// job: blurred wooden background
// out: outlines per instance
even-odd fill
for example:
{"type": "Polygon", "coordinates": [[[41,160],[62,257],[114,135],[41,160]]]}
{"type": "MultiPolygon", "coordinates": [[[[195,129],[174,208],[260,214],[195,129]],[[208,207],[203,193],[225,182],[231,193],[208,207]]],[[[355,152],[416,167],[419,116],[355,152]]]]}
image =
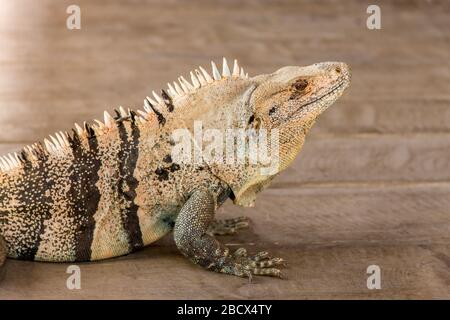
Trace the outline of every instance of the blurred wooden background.
{"type": "Polygon", "coordinates": [[[207,272],[193,265],[178,253],[170,236],[136,254],[95,264],[81,264],[82,290],[66,289],[66,264],[52,264],[8,260],[0,285],[0,299],[25,298],[160,298],[285,298],[289,299],[348,298],[450,298],[450,3],[446,1],[378,1],[382,14],[382,30],[366,29],[366,1],[218,1],[80,1],[75,2],[81,7],[81,30],[69,31],[66,27],[66,8],[75,1],[2,0],[0,4],[0,152],[6,153],[61,129],[69,129],[74,122],[99,118],[104,109],[111,110],[119,105],[140,107],[145,96],[199,65],[208,66],[211,59],[237,58],[251,75],[273,71],[284,65],[307,65],[315,62],[339,60],[349,63],[353,70],[353,83],[343,98],[322,116],[310,134],[303,152],[292,167],[275,181],[272,188],[261,194],[254,209],[243,209],[228,203],[221,210],[223,216],[248,215],[253,221],[252,229],[237,236],[222,238],[229,245],[247,244],[249,251],[267,249],[288,260],[287,280],[258,277],[251,285],[243,279],[207,272]],[[368,290],[366,268],[373,263],[381,267],[382,290],[368,290]]]}

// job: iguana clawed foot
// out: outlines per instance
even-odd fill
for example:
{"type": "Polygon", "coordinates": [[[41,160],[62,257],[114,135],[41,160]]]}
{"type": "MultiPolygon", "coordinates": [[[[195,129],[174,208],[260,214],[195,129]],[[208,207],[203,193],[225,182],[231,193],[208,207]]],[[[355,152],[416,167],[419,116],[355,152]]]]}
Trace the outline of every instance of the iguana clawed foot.
{"type": "Polygon", "coordinates": [[[279,258],[273,258],[265,251],[249,256],[245,248],[241,248],[230,254],[229,248],[219,242],[210,232],[210,226],[219,224],[225,229],[239,229],[248,225],[248,220],[244,218],[231,219],[219,222],[213,221],[215,204],[213,196],[209,191],[200,189],[193,193],[180,211],[174,226],[174,239],[177,246],[181,252],[193,262],[210,270],[214,271],[242,277],[247,277],[251,281],[253,275],[260,275],[277,277],[282,278],[281,272],[277,267],[285,264],[283,259],[279,258]]]}
{"type": "Polygon", "coordinates": [[[280,269],[274,267],[279,266],[286,266],[285,261],[281,258],[272,258],[267,251],[260,252],[252,256],[248,256],[246,248],[239,248],[230,256],[230,260],[221,271],[222,272],[242,277],[248,277],[250,282],[252,280],[252,276],[255,275],[271,276],[276,277],[283,278],[283,276],[280,269]]]}
{"type": "MultiPolygon", "coordinates": [[[[240,248],[230,255],[227,254],[227,259],[220,271],[226,273],[243,277],[247,277],[251,281],[253,275],[262,275],[282,278],[282,272],[275,266],[285,266],[285,261],[281,258],[272,258],[267,251],[262,251],[252,256],[248,256],[246,248],[240,248]]],[[[235,234],[240,229],[248,228],[249,224],[249,218],[242,216],[241,217],[221,220],[214,220],[208,229],[207,234],[212,236],[217,235],[228,235],[235,234]]]]}
{"type": "Polygon", "coordinates": [[[209,227],[207,233],[211,235],[229,235],[234,234],[240,229],[248,228],[249,224],[249,219],[244,216],[240,217],[220,220],[214,220],[212,224],[209,227]]]}

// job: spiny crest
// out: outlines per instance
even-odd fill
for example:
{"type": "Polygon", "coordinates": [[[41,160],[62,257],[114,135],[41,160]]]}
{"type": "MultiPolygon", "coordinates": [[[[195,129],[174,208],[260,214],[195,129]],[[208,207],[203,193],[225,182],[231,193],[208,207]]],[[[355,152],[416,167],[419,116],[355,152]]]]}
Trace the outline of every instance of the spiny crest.
{"type": "Polygon", "coordinates": [[[234,60],[233,69],[231,71],[225,58],[223,58],[222,75],[219,71],[215,63],[211,61],[212,69],[212,76],[201,66],[190,73],[191,83],[182,76],[178,77],[178,82],[168,83],[168,87],[167,91],[161,89],[161,95],[159,95],[154,91],[152,91],[152,97],[147,96],[144,102],[144,111],[141,110],[137,110],[139,121],[144,123],[149,120],[149,117],[156,117],[160,125],[164,125],[166,120],[164,116],[165,110],[172,113],[174,110],[174,105],[173,101],[186,95],[196,92],[197,89],[204,87],[216,81],[228,78],[233,79],[248,79],[248,73],[245,73],[243,68],[239,66],[237,60],[234,60]]]}
{"type": "Polygon", "coordinates": [[[205,87],[214,82],[224,79],[248,79],[248,73],[245,73],[243,68],[239,66],[238,62],[235,58],[234,62],[232,72],[229,67],[226,58],[223,58],[222,73],[220,73],[216,65],[213,61],[211,62],[212,70],[211,69],[212,76],[201,66],[189,73],[191,79],[191,83],[182,76],[178,77],[178,82],[168,83],[167,93],[165,90],[161,90],[161,97],[153,91],[152,93],[153,97],[147,97],[144,101],[144,108],[145,112],[138,110],[139,115],[143,118],[142,121],[148,120],[149,114],[156,116],[159,124],[164,125],[166,121],[162,110],[166,109],[170,112],[174,111],[174,105],[172,100],[175,100],[195,92],[200,88],[205,87]]]}
{"type": "Polygon", "coordinates": [[[45,155],[45,150],[41,143],[39,142],[28,146],[24,147],[22,151],[18,153],[16,152],[8,154],[4,156],[0,156],[0,172],[4,172],[16,168],[20,167],[26,162],[30,160],[37,160],[43,158],[45,155]]]}
{"type": "Polygon", "coordinates": [[[92,137],[97,136],[111,129],[116,127],[117,123],[127,120],[135,123],[137,116],[132,110],[125,111],[126,110],[122,107],[115,111],[117,116],[113,117],[106,111],[104,111],[104,122],[95,119],[93,124],[91,125],[86,122],[81,126],[75,122],[72,136],[66,132],[59,131],[43,140],[43,145],[39,142],[24,147],[20,153],[7,154],[6,156],[0,156],[0,172],[5,172],[12,169],[19,168],[28,161],[36,161],[45,159],[46,156],[50,154],[58,156],[64,156],[71,148],[75,148],[78,143],[83,139],[88,139],[92,137]]]}
{"type": "Polygon", "coordinates": [[[228,65],[226,58],[223,58],[222,72],[221,74],[219,70],[216,65],[213,61],[211,62],[212,70],[212,77],[201,65],[199,68],[192,71],[190,73],[191,82],[187,81],[183,76],[178,77],[178,82],[173,82],[173,85],[168,82],[168,92],[172,98],[176,98],[181,97],[190,93],[195,92],[199,88],[224,78],[237,78],[248,79],[248,73],[245,73],[242,67],[240,67],[236,59],[234,61],[233,68],[231,71],[228,65]]]}
{"type": "Polygon", "coordinates": [[[15,151],[14,154],[9,153],[8,155],[0,157],[0,169],[3,171],[9,170],[13,168],[17,167],[21,165],[22,161],[19,156],[15,151]]]}
{"type": "Polygon", "coordinates": [[[17,152],[4,156],[0,156],[0,171],[5,172],[20,167],[29,160],[36,161],[42,159],[48,154],[59,155],[63,155],[71,148],[82,139],[88,139],[103,133],[115,127],[124,120],[129,120],[143,124],[149,121],[156,116],[159,125],[164,125],[166,121],[163,110],[165,108],[169,112],[174,112],[174,106],[173,100],[195,92],[199,88],[205,87],[214,82],[224,79],[248,79],[248,75],[235,59],[232,70],[228,66],[227,60],[223,57],[222,73],[220,73],[215,63],[211,61],[212,70],[211,75],[201,66],[190,73],[191,83],[182,76],[178,77],[178,82],[168,83],[168,87],[167,91],[161,89],[161,96],[152,90],[152,98],[147,96],[144,102],[144,111],[138,110],[135,112],[129,109],[126,111],[121,105],[118,110],[115,110],[117,116],[113,117],[106,111],[104,111],[104,122],[95,119],[93,125],[84,122],[82,127],[76,123],[75,124],[72,135],[61,131],[49,136],[49,138],[44,139],[44,146],[40,142],[24,147],[19,154],[17,152]]]}

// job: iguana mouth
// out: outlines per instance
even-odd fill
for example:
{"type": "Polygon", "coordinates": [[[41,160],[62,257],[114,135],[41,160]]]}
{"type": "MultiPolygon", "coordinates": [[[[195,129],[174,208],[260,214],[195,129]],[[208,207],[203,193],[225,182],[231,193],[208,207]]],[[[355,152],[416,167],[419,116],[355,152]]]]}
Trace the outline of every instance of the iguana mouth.
{"type": "Polygon", "coordinates": [[[310,105],[312,105],[328,96],[332,94],[345,85],[346,81],[342,81],[336,85],[331,89],[327,92],[321,96],[314,99],[302,105],[292,112],[289,116],[293,116],[292,115],[297,113],[300,110],[310,105]]]}

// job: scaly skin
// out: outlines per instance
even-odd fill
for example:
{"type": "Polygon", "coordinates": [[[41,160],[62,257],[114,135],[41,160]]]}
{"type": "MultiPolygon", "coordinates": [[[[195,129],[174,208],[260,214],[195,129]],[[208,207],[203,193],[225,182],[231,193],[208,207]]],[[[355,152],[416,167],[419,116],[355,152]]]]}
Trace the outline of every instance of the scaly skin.
{"type": "Polygon", "coordinates": [[[3,238],[4,237],[0,236],[0,268],[3,265],[6,259],[7,254],[7,250],[6,243],[3,238]]]}
{"type": "Polygon", "coordinates": [[[281,258],[271,258],[266,251],[250,257],[242,248],[231,254],[228,249],[215,239],[214,235],[229,234],[248,225],[248,221],[242,219],[214,222],[214,212],[229,196],[237,205],[252,206],[258,192],[267,187],[275,176],[289,165],[300,151],[306,134],[318,116],[339,97],[350,82],[349,68],[343,63],[323,63],[305,67],[285,67],[273,73],[250,78],[235,64],[231,74],[225,61],[222,76],[213,64],[213,78],[205,71],[196,71],[192,76],[192,85],[184,80],[151,99],[146,97],[144,111],[118,110],[114,118],[105,112],[105,121],[76,128],[72,134],[60,133],[55,138],[27,147],[18,155],[0,158],[0,266],[7,253],[10,258],[57,262],[72,261],[91,261],[124,255],[152,243],[173,230],[176,243],[181,252],[197,264],[218,272],[248,277],[254,274],[260,275],[281,276],[281,271],[275,267],[284,264],[281,258]],[[201,122],[202,130],[213,129],[225,135],[228,128],[274,132],[275,128],[279,133],[279,163],[271,174],[262,174],[261,164],[252,164],[246,159],[243,163],[180,162],[172,156],[177,143],[174,132],[185,128],[190,135],[188,139],[193,140],[196,124],[201,122]]]}

